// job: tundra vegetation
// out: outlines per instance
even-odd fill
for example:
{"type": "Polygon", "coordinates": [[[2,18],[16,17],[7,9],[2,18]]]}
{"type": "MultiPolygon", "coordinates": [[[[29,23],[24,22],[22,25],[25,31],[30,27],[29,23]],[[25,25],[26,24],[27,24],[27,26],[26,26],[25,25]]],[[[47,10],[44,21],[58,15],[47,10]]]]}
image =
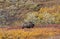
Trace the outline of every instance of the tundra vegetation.
{"type": "MultiPolygon", "coordinates": [[[[29,22],[30,21],[31,21],[36,24],[40,23],[41,24],[59,24],[60,22],[60,18],[59,13],[60,15],[60,9],[59,11],[60,7],[60,6],[57,5],[56,1],[53,2],[53,0],[0,0],[0,26],[20,26],[23,22],[24,24],[25,20],[29,22]],[[50,4],[50,2],[51,2],[51,3],[50,4]],[[49,8],[49,6],[50,6],[50,7],[49,8]],[[31,18],[32,18],[32,19],[31,20],[31,18]]],[[[59,2],[58,1],[58,3],[59,3],[59,2]]]]}
{"type": "Polygon", "coordinates": [[[60,24],[59,26],[60,22],[60,0],[56,1],[58,0],[0,0],[0,39],[55,39],[53,38],[58,39],[60,39],[60,24]],[[39,24],[44,25],[51,24],[53,25],[48,25],[48,26],[43,28],[35,26],[37,25],[40,26],[39,24]],[[59,37],[55,38],[55,36],[58,36],[59,34],[59,37]],[[55,28],[54,24],[57,24],[55,28]],[[21,27],[24,29],[19,28],[21,27]],[[54,27],[49,27],[52,26],[54,27]]]}

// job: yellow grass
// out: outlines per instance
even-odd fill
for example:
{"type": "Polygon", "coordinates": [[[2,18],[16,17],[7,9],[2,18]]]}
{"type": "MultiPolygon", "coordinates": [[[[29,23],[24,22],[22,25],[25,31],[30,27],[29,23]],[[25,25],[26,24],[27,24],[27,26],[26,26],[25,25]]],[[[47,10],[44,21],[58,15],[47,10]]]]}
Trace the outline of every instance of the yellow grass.
{"type": "Polygon", "coordinates": [[[39,12],[42,13],[46,12],[51,13],[60,13],[60,5],[57,6],[47,7],[45,7],[40,9],[39,12]]]}
{"type": "Polygon", "coordinates": [[[60,34],[60,29],[50,28],[35,28],[31,29],[9,29],[11,30],[4,29],[0,29],[0,39],[34,39],[42,37],[47,37],[54,36],[58,34],[60,34]]]}

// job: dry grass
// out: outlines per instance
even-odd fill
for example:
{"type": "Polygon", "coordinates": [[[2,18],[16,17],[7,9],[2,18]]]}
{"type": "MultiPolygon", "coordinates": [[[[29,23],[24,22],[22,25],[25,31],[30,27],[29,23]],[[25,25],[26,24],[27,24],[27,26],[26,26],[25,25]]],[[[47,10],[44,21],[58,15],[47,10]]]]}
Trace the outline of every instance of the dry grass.
{"type": "Polygon", "coordinates": [[[25,29],[12,29],[8,30],[3,28],[3,30],[1,27],[0,32],[0,39],[38,39],[45,38],[53,36],[60,34],[60,29],[50,28],[37,28],[25,29]]]}

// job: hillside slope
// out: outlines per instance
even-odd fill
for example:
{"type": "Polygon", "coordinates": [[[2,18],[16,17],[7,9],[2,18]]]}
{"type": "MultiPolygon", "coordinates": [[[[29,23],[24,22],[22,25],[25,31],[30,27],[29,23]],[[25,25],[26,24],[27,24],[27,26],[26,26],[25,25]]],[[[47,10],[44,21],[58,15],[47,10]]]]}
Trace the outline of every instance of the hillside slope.
{"type": "MultiPolygon", "coordinates": [[[[22,20],[23,22],[24,20],[25,14],[33,11],[36,11],[34,12],[39,11],[40,8],[45,7],[50,7],[60,5],[60,0],[0,0],[0,25],[3,26],[12,26],[16,24],[14,24],[15,22],[19,23],[20,26],[22,20]]],[[[18,25],[17,23],[16,27],[18,25]]]]}

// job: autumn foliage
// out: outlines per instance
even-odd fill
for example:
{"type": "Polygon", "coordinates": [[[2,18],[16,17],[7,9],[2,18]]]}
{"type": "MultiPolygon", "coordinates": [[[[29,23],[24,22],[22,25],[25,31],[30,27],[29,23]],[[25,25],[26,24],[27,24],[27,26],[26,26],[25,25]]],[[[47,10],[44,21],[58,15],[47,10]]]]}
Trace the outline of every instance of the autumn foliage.
{"type": "Polygon", "coordinates": [[[60,29],[50,28],[32,28],[34,29],[30,28],[32,29],[9,29],[11,30],[4,29],[0,29],[0,39],[37,39],[38,38],[39,39],[44,38],[42,39],[53,36],[60,34],[60,29]]]}

